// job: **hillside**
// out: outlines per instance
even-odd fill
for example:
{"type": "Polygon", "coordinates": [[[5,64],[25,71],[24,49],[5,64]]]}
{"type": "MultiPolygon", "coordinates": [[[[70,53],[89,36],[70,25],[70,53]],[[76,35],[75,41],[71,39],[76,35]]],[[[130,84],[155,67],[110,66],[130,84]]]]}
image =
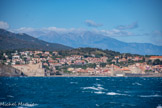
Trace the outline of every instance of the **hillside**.
{"type": "MultiPolygon", "coordinates": [[[[91,56],[100,57],[104,56],[111,57],[122,55],[121,53],[114,51],[108,50],[104,50],[97,48],[92,48],[86,47],[84,48],[78,48],[70,50],[60,51],[58,51],[59,54],[63,56],[79,55],[84,56],[88,56],[93,57],[91,56]]],[[[132,54],[128,54],[132,56],[134,55],[132,54]]]]}
{"type": "Polygon", "coordinates": [[[7,50],[20,49],[24,49],[39,50],[53,51],[54,50],[64,50],[71,49],[73,48],[64,45],[53,43],[46,42],[33,37],[23,33],[22,34],[18,34],[7,31],[3,29],[0,29],[0,50],[7,50]]]}

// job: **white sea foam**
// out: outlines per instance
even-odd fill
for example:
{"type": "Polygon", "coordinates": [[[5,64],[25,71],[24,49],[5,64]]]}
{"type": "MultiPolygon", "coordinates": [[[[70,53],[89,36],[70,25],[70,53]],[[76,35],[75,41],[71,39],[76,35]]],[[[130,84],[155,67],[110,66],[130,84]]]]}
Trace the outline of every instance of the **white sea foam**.
{"type": "Polygon", "coordinates": [[[142,77],[140,77],[144,80],[146,80],[146,78],[142,77]]]}
{"type": "Polygon", "coordinates": [[[162,97],[161,95],[154,94],[156,95],[140,95],[140,97],[147,97],[145,98],[150,97],[162,97]]]}
{"type": "Polygon", "coordinates": [[[84,91],[85,89],[98,90],[104,90],[104,88],[102,87],[97,87],[91,86],[93,87],[83,87],[84,91]]]}
{"type": "Polygon", "coordinates": [[[159,104],[156,108],[162,108],[161,104],[160,106],[159,104]]]}
{"type": "Polygon", "coordinates": [[[96,80],[101,80],[97,78],[96,78],[96,80]]]}
{"type": "Polygon", "coordinates": [[[100,105],[96,104],[97,107],[100,107],[98,106],[100,105]]]}
{"type": "Polygon", "coordinates": [[[109,92],[105,95],[126,95],[128,94],[124,94],[113,92],[109,92]]]}
{"type": "Polygon", "coordinates": [[[70,84],[78,84],[78,82],[70,82],[70,84]]]}
{"type": "Polygon", "coordinates": [[[103,85],[99,84],[93,84],[96,86],[101,87],[103,85]]]}
{"type": "Polygon", "coordinates": [[[108,92],[107,95],[121,95],[118,93],[112,92],[108,92]]]}
{"type": "Polygon", "coordinates": [[[137,82],[131,84],[134,85],[143,85],[137,82]]]}
{"type": "Polygon", "coordinates": [[[93,93],[97,94],[105,94],[105,92],[99,91],[93,93]]]}

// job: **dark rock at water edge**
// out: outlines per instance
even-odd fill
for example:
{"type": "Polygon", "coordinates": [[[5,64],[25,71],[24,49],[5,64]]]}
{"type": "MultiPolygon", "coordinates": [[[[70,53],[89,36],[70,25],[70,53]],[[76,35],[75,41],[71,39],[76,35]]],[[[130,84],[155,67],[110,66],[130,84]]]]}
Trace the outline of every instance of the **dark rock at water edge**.
{"type": "Polygon", "coordinates": [[[10,66],[0,64],[0,77],[7,76],[7,77],[12,76],[26,76],[24,73],[19,70],[14,68],[10,66]]]}

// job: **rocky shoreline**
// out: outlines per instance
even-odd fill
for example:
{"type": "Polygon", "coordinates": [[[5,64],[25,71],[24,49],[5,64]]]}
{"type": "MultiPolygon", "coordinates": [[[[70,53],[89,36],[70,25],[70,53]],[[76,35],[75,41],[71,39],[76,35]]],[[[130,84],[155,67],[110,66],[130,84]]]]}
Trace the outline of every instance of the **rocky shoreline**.
{"type": "MultiPolygon", "coordinates": [[[[162,77],[162,73],[156,73],[140,74],[136,74],[126,73],[126,74],[122,76],[112,75],[113,76],[107,75],[103,75],[101,74],[102,75],[98,74],[94,75],[88,74],[62,74],[56,75],[56,74],[49,76],[42,75],[40,76],[41,75],[36,75],[34,74],[30,75],[26,74],[20,70],[15,68],[11,66],[3,65],[0,64],[0,77],[24,77],[22,76],[29,77],[162,77]]],[[[37,71],[37,68],[36,69],[37,71]]]]}
{"type": "Polygon", "coordinates": [[[14,76],[12,77],[26,76],[23,72],[19,70],[14,68],[14,67],[0,64],[0,77],[10,77],[14,76]]]}
{"type": "Polygon", "coordinates": [[[99,75],[60,75],[46,76],[49,77],[162,77],[162,73],[158,74],[146,74],[148,75],[143,74],[139,75],[138,73],[138,75],[134,74],[125,76],[113,76],[99,75]]]}

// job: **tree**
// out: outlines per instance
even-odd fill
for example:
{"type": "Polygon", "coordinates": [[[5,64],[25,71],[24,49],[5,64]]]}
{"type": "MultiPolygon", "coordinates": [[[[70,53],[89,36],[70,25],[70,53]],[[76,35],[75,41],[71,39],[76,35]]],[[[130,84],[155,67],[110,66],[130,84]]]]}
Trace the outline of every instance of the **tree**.
{"type": "Polygon", "coordinates": [[[148,60],[147,63],[148,65],[152,65],[152,60],[148,60]]]}
{"type": "Polygon", "coordinates": [[[59,71],[61,70],[60,67],[60,66],[55,66],[56,70],[60,70],[59,71]]]}
{"type": "Polygon", "coordinates": [[[17,60],[15,64],[19,65],[21,63],[18,61],[17,60]]]}
{"type": "Polygon", "coordinates": [[[145,62],[145,57],[143,57],[142,61],[145,62]]]}
{"type": "Polygon", "coordinates": [[[26,57],[22,59],[26,62],[24,63],[27,63],[27,58],[26,57]]]}
{"type": "Polygon", "coordinates": [[[95,63],[91,64],[92,63],[88,64],[88,67],[92,68],[96,68],[96,64],[95,63]]]}
{"type": "Polygon", "coordinates": [[[153,65],[160,65],[161,63],[162,62],[158,59],[156,59],[155,61],[154,59],[153,65]]]}
{"type": "Polygon", "coordinates": [[[66,61],[65,64],[66,67],[68,65],[66,61]]]}
{"type": "Polygon", "coordinates": [[[100,63],[100,67],[105,67],[106,65],[106,63],[100,63]]]}
{"type": "Polygon", "coordinates": [[[6,58],[2,55],[1,57],[0,55],[0,60],[6,60],[6,58]]]}

